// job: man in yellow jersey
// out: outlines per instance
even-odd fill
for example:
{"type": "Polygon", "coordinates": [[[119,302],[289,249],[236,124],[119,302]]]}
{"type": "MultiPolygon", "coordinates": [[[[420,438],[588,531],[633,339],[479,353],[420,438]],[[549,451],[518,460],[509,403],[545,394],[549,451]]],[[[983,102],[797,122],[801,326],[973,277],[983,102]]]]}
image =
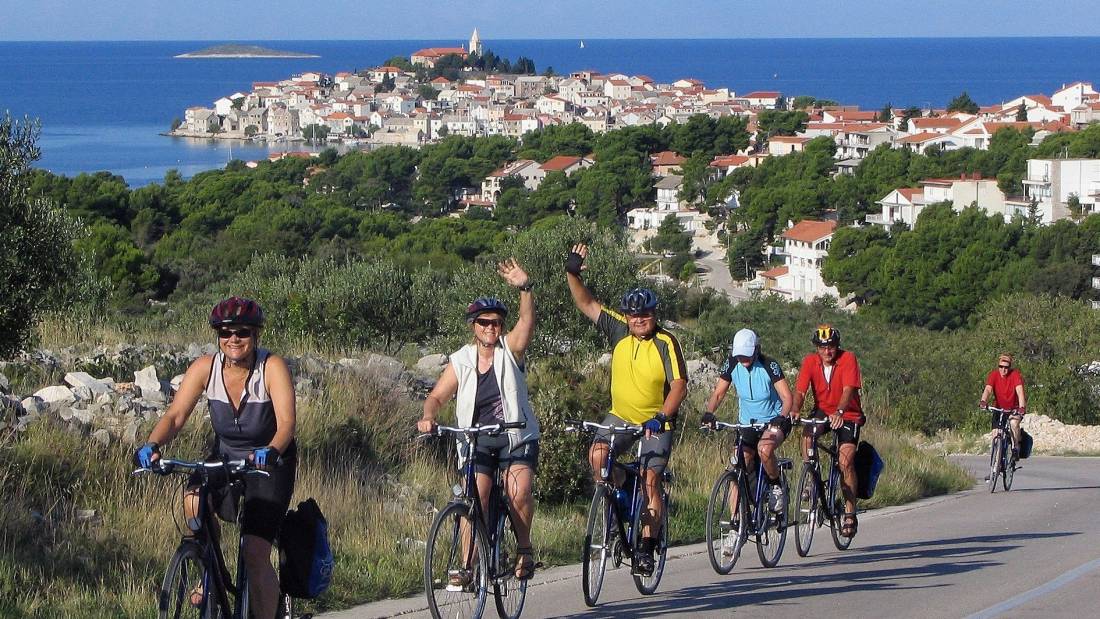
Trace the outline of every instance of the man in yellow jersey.
{"type": "MultiPolygon", "coordinates": [[[[597,329],[608,339],[612,349],[611,372],[611,411],[603,421],[604,425],[643,425],[646,430],[641,452],[641,464],[648,503],[642,515],[642,542],[634,563],[643,574],[651,574],[654,564],[653,553],[659,524],[663,519],[662,477],[670,456],[674,420],[687,391],[686,369],[680,345],[671,333],[657,325],[655,313],[659,301],[653,292],[644,288],[631,289],[622,298],[619,312],[609,310],[596,300],[580,278],[588,252],[586,244],[576,244],[566,260],[567,281],[575,304],[582,313],[596,324],[597,329]]],[[[606,461],[608,448],[619,454],[629,451],[636,438],[625,435],[613,435],[605,432],[597,435],[588,455],[595,476],[606,461]]]]}

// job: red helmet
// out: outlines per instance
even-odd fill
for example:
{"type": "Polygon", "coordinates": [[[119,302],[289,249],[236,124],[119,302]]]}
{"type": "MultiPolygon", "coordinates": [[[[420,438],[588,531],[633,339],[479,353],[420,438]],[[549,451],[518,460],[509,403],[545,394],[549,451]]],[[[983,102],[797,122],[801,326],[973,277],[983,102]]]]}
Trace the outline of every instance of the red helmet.
{"type": "Polygon", "coordinates": [[[213,329],[223,325],[234,324],[248,325],[262,328],[264,324],[264,314],[259,304],[250,299],[234,296],[218,302],[211,311],[209,323],[213,329]]]}

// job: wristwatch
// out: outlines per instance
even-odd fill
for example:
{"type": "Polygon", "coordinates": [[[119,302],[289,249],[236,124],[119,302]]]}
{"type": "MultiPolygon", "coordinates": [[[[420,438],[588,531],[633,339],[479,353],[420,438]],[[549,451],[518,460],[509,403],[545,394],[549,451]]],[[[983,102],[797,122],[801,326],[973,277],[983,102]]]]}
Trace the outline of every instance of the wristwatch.
{"type": "Polygon", "coordinates": [[[533,284],[534,283],[529,280],[526,284],[518,287],[519,291],[530,292],[533,288],[533,284]]]}

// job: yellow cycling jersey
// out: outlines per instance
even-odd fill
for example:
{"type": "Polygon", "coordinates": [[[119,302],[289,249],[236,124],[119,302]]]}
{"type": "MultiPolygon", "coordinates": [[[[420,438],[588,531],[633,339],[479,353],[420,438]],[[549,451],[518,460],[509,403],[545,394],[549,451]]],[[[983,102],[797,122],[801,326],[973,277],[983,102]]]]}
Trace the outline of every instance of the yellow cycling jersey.
{"type": "Polygon", "coordinates": [[[630,335],[626,319],[623,315],[604,308],[596,324],[598,330],[608,339],[612,349],[611,372],[611,413],[630,424],[640,424],[650,419],[660,410],[673,380],[686,379],[686,368],[681,348],[676,338],[665,329],[658,327],[652,336],[644,339],[630,335]]]}

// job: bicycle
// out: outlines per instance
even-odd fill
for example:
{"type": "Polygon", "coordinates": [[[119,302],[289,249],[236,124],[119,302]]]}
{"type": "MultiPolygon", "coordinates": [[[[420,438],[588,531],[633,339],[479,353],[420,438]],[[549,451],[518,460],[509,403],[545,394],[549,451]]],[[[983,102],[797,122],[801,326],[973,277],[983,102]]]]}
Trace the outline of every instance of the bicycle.
{"type": "MultiPolygon", "coordinates": [[[[635,552],[642,542],[642,513],[648,502],[641,470],[641,457],[642,441],[638,440],[635,447],[635,461],[626,463],[615,463],[615,449],[607,449],[607,459],[600,472],[600,479],[596,482],[590,506],[582,553],[582,588],[586,605],[593,608],[598,602],[609,558],[617,569],[625,559],[629,557],[633,582],[642,595],[653,595],[659,585],[665,567],[668,544],[670,494],[668,488],[672,474],[667,468],[663,475],[662,501],[665,507],[654,550],[654,565],[651,574],[642,573],[634,563],[635,552]],[[621,488],[616,487],[613,481],[613,467],[619,467],[626,475],[621,488]],[[620,505],[620,493],[626,505],[620,505]]],[[[589,421],[565,420],[566,431],[594,434],[599,430],[606,430],[612,435],[643,436],[645,431],[641,425],[613,426],[589,421]]]]}
{"type": "Polygon", "coordinates": [[[1002,409],[994,407],[989,407],[988,412],[994,416],[994,429],[991,444],[989,483],[990,494],[995,492],[998,476],[1001,477],[1003,488],[1007,493],[1011,488],[1018,459],[1018,447],[1013,433],[1008,423],[1011,415],[1017,411],[1010,409],[1002,409]]]}
{"type": "MultiPolygon", "coordinates": [[[[719,574],[726,575],[732,570],[749,535],[754,535],[759,558],[764,567],[776,567],[782,552],[786,537],[789,494],[785,471],[793,467],[789,458],[776,458],[780,469],[780,481],[783,497],[779,513],[772,513],[767,504],[767,485],[762,459],[758,457],[758,469],[753,491],[749,492],[750,480],[745,461],[743,431],[750,429],[763,430],[769,423],[757,423],[753,420],[747,424],[734,424],[716,421],[714,431],[726,429],[736,430],[736,443],[728,465],[713,486],[707,508],[706,533],[708,556],[713,569],[719,574]],[[730,491],[737,489],[737,505],[730,505],[730,491]]],[[[703,425],[704,430],[711,429],[703,425]]]]}
{"type": "Polygon", "coordinates": [[[839,466],[838,444],[835,433],[831,446],[820,446],[818,442],[821,434],[829,423],[829,419],[812,419],[802,418],[801,425],[810,428],[810,444],[806,460],[803,464],[796,499],[796,525],[795,529],[796,545],[799,556],[806,557],[809,553],[815,529],[824,525],[829,526],[835,547],[839,550],[846,550],[851,544],[853,537],[847,537],[841,534],[846,505],[841,486],[842,475],[839,466]],[[822,479],[819,449],[829,455],[830,462],[827,483],[822,479]]]}
{"type": "MultiPolygon", "coordinates": [[[[158,596],[158,615],[160,619],[190,617],[206,619],[249,619],[251,610],[248,576],[243,558],[244,536],[239,535],[235,583],[231,575],[221,548],[219,530],[210,501],[213,483],[243,484],[247,476],[270,476],[267,472],[256,469],[247,460],[188,461],[160,458],[149,468],[137,468],[132,474],[158,473],[165,476],[173,473],[198,474],[198,515],[186,522],[190,535],[184,534],[178,547],[168,565],[158,596]],[[196,595],[200,597],[199,604],[193,603],[196,595]]],[[[279,619],[292,619],[291,598],[281,593],[279,619]]],[[[243,514],[241,510],[237,520],[238,527],[242,526],[243,514]]]]}
{"type": "Polygon", "coordinates": [[[453,487],[454,498],[436,516],[431,526],[425,552],[424,575],[425,592],[433,618],[480,617],[484,612],[491,584],[498,616],[507,619],[517,619],[523,611],[529,581],[515,578],[514,563],[519,553],[514,524],[499,469],[494,477],[487,518],[481,503],[473,461],[479,436],[499,434],[508,429],[526,427],[524,421],[464,428],[437,426],[433,432],[424,436],[442,436],[446,434],[464,437],[468,443],[467,456],[463,465],[463,482],[453,487]]]}

